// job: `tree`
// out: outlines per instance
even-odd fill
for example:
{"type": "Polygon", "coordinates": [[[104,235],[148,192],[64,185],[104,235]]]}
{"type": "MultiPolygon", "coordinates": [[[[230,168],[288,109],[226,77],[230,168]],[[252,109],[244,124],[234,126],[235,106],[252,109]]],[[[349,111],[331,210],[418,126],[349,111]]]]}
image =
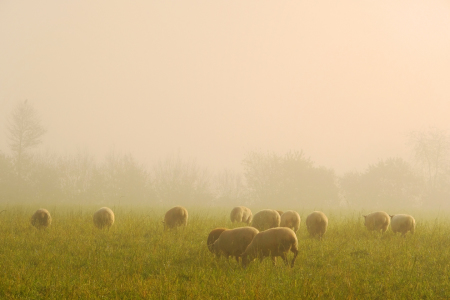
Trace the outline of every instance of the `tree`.
{"type": "Polygon", "coordinates": [[[0,202],[4,202],[9,201],[15,197],[15,192],[12,187],[13,187],[13,183],[12,179],[14,174],[14,167],[10,157],[6,156],[3,152],[0,151],[0,202]]]}
{"type": "Polygon", "coordinates": [[[450,152],[450,137],[444,130],[440,130],[436,128],[432,128],[426,131],[417,132],[412,132],[409,137],[409,142],[412,147],[413,154],[416,161],[420,167],[425,177],[428,197],[427,201],[431,203],[435,202],[437,203],[449,195],[445,192],[449,184],[448,176],[450,152]]]}
{"type": "Polygon", "coordinates": [[[173,205],[198,205],[211,203],[213,199],[209,172],[206,169],[199,166],[194,159],[189,161],[183,160],[178,153],[177,155],[169,155],[163,160],[158,161],[153,168],[152,186],[157,200],[161,203],[173,205]]]}
{"type": "Polygon", "coordinates": [[[224,204],[230,206],[249,205],[248,200],[247,189],[244,182],[242,175],[239,173],[234,172],[230,170],[223,170],[215,175],[214,179],[215,199],[219,205],[224,204]]]}
{"type": "Polygon", "coordinates": [[[377,163],[369,166],[366,171],[362,173],[348,173],[341,177],[340,184],[345,201],[353,207],[358,206],[371,207],[377,209],[381,209],[384,207],[391,207],[395,206],[402,207],[421,204],[422,188],[422,179],[414,170],[411,165],[401,158],[389,158],[385,160],[381,160],[377,163]]]}
{"type": "Polygon", "coordinates": [[[23,103],[19,103],[13,111],[10,117],[7,121],[7,134],[9,141],[9,145],[12,152],[18,180],[20,181],[22,177],[22,169],[24,160],[28,157],[29,151],[37,146],[42,142],[41,138],[46,133],[46,129],[42,125],[36,111],[33,106],[27,103],[27,99],[23,103]]]}
{"type": "Polygon", "coordinates": [[[274,153],[268,153],[266,154],[254,152],[249,153],[242,162],[244,167],[244,174],[250,195],[255,201],[262,205],[273,207],[282,205],[293,207],[305,206],[310,207],[318,207],[326,205],[338,205],[339,201],[338,188],[336,182],[336,178],[334,171],[321,167],[315,167],[313,162],[309,158],[305,158],[303,152],[293,151],[295,152],[289,152],[282,156],[274,153]]]}
{"type": "Polygon", "coordinates": [[[94,184],[93,178],[97,168],[94,157],[86,152],[80,151],[73,156],[60,157],[58,162],[60,175],[60,184],[64,197],[64,199],[70,202],[78,203],[89,200],[89,193],[92,189],[94,184]]]}
{"type": "Polygon", "coordinates": [[[89,188],[91,195],[97,195],[94,197],[100,199],[106,203],[121,203],[125,202],[144,203],[148,200],[149,190],[149,174],[143,165],[137,162],[131,154],[118,154],[112,149],[101,166],[94,172],[92,182],[89,188]]]}
{"type": "Polygon", "coordinates": [[[23,170],[23,174],[22,174],[24,183],[21,187],[21,200],[31,201],[37,203],[41,203],[44,201],[60,202],[63,196],[60,181],[60,170],[58,164],[59,160],[56,154],[48,152],[34,154],[27,164],[27,168],[23,170]]]}

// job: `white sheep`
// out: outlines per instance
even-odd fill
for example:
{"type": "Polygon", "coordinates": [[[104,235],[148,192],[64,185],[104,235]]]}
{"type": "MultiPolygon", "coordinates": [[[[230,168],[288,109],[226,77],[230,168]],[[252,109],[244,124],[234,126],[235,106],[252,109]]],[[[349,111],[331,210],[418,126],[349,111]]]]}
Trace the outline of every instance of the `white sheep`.
{"type": "Polygon", "coordinates": [[[234,256],[239,263],[239,258],[246,249],[248,245],[252,242],[253,238],[257,235],[259,231],[253,227],[241,227],[239,228],[231,229],[223,231],[220,235],[218,239],[212,244],[211,249],[214,254],[218,257],[222,255],[227,258],[230,256],[234,256]]]}
{"type": "Polygon", "coordinates": [[[290,210],[285,212],[281,215],[280,226],[281,227],[286,227],[291,229],[295,232],[297,232],[300,226],[301,219],[298,213],[294,211],[290,210]]]}
{"type": "Polygon", "coordinates": [[[412,234],[414,234],[415,228],[415,220],[411,215],[403,214],[399,214],[395,215],[390,215],[391,219],[391,227],[393,232],[395,233],[399,232],[401,233],[404,238],[409,230],[412,234]]]}
{"type": "Polygon", "coordinates": [[[242,206],[238,206],[233,208],[230,214],[230,218],[232,223],[238,222],[242,222],[247,224],[248,225],[251,223],[252,219],[252,213],[250,209],[246,207],[242,206]]]}
{"type": "Polygon", "coordinates": [[[39,229],[46,228],[51,225],[52,219],[50,214],[48,210],[44,209],[40,208],[42,209],[39,209],[32,215],[31,220],[31,224],[35,227],[39,229]]]}
{"type": "Polygon", "coordinates": [[[386,212],[382,211],[378,211],[362,216],[366,219],[364,224],[369,231],[380,231],[380,229],[382,233],[386,232],[389,226],[391,220],[389,215],[386,212]]]}
{"type": "Polygon", "coordinates": [[[94,225],[99,229],[108,228],[108,229],[114,224],[115,218],[114,212],[109,208],[107,207],[102,207],[94,213],[93,218],[94,225]]]}
{"type": "Polygon", "coordinates": [[[288,228],[282,227],[277,228],[273,228],[260,232],[255,236],[242,255],[242,264],[245,268],[248,264],[248,263],[257,258],[259,258],[261,262],[266,257],[270,256],[273,263],[275,264],[275,258],[280,255],[287,266],[288,263],[287,255],[290,251],[294,253],[294,256],[291,263],[291,267],[293,267],[298,253],[298,240],[294,231],[288,228]]]}
{"type": "Polygon", "coordinates": [[[187,226],[188,216],[188,212],[186,208],[180,206],[176,206],[167,211],[165,215],[163,223],[164,223],[164,230],[178,227],[183,226],[187,226]]]}
{"type": "Polygon", "coordinates": [[[280,225],[280,217],[279,213],[275,210],[269,209],[265,209],[260,211],[253,216],[252,225],[254,227],[260,231],[262,231],[271,228],[279,227],[280,225]]]}
{"type": "Polygon", "coordinates": [[[315,211],[313,212],[307,216],[306,221],[307,230],[311,236],[318,236],[319,239],[321,239],[325,233],[327,229],[328,223],[328,219],[324,213],[320,211],[315,211]]]}

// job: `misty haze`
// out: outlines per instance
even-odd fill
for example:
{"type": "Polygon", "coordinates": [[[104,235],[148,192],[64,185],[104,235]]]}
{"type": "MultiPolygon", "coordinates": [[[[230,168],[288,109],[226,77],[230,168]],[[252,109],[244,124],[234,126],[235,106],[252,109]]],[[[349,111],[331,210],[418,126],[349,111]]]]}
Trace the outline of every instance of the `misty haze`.
{"type": "Polygon", "coordinates": [[[446,1],[344,1],[288,2],[234,1],[230,2],[190,1],[181,3],[57,1],[21,3],[7,0],[0,3],[0,229],[4,242],[0,249],[0,260],[5,262],[0,282],[0,299],[95,299],[99,298],[178,299],[378,298],[450,298],[448,235],[450,231],[450,4],[446,1]]]}

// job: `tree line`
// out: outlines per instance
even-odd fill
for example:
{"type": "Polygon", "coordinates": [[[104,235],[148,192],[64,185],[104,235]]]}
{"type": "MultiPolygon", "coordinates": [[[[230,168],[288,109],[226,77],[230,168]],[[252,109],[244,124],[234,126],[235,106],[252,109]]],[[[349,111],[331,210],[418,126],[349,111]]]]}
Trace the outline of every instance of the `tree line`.
{"type": "Polygon", "coordinates": [[[399,157],[386,158],[368,166],[364,171],[347,173],[339,177],[332,169],[317,165],[301,151],[292,151],[282,154],[267,152],[248,152],[242,160],[243,173],[227,170],[212,172],[197,163],[195,159],[183,159],[179,153],[162,158],[149,168],[140,163],[130,154],[124,154],[111,150],[100,163],[91,154],[81,151],[73,155],[60,155],[36,150],[46,132],[40,121],[36,109],[28,102],[18,104],[11,114],[6,127],[9,144],[9,152],[0,150],[0,203],[55,203],[104,204],[223,205],[253,205],[273,208],[306,207],[320,208],[328,207],[375,208],[398,206],[436,207],[448,209],[450,196],[450,138],[445,131],[434,129],[412,133],[407,138],[414,158],[412,162],[399,157]]]}

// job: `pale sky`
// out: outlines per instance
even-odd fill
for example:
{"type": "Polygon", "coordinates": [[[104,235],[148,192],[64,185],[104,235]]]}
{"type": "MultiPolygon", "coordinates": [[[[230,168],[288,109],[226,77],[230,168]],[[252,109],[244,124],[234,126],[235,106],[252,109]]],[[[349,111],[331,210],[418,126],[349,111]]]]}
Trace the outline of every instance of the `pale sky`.
{"type": "Polygon", "coordinates": [[[5,120],[17,103],[26,99],[38,110],[43,123],[48,130],[41,147],[59,153],[71,153],[81,149],[102,157],[114,147],[118,151],[133,154],[135,158],[149,166],[161,158],[179,151],[183,157],[194,158],[203,165],[212,168],[237,168],[248,151],[273,151],[282,154],[290,150],[301,150],[319,165],[333,168],[339,173],[362,169],[388,156],[407,156],[406,136],[409,132],[434,127],[450,131],[450,1],[422,1],[148,1],[17,1],[1,0],[0,5],[0,132],[0,150],[7,152],[5,120]]]}

